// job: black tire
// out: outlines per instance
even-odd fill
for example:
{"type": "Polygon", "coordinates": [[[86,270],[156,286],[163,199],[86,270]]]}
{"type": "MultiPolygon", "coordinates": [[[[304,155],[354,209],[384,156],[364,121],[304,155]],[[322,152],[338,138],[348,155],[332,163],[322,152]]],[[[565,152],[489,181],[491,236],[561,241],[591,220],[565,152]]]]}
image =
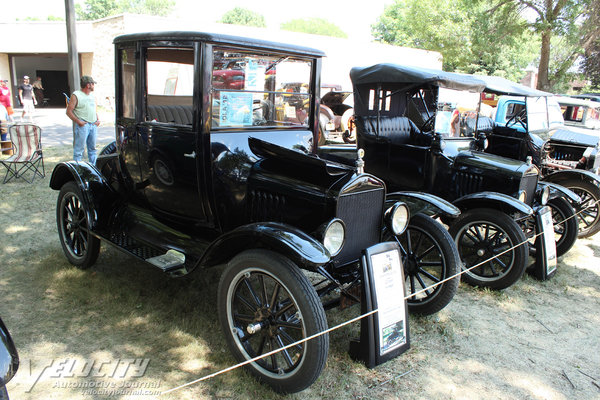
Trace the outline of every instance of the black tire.
{"type": "Polygon", "coordinates": [[[592,183],[586,181],[574,180],[560,182],[561,185],[571,190],[580,196],[583,201],[579,204],[571,204],[578,214],[578,238],[584,238],[589,237],[594,235],[600,231],[600,202],[600,188],[592,183]]]}
{"type": "Polygon", "coordinates": [[[328,140],[328,135],[326,129],[325,130],[327,121],[321,116],[320,115],[319,121],[318,142],[318,146],[321,146],[326,144],[328,140]]]}
{"type": "Polygon", "coordinates": [[[107,145],[100,151],[99,156],[109,155],[112,154],[116,153],[116,141],[113,141],[107,145]]]}
{"type": "MultiPolygon", "coordinates": [[[[447,230],[439,223],[433,219],[423,214],[413,215],[405,232],[398,237],[386,230],[384,234],[384,241],[395,241],[400,245],[404,270],[407,294],[413,294],[458,273],[461,263],[459,255],[453,240],[447,230]]],[[[451,302],[456,292],[461,278],[458,276],[428,291],[419,294],[407,300],[408,309],[412,314],[428,315],[438,312],[451,302]]]]}
{"type": "Polygon", "coordinates": [[[556,250],[557,256],[561,256],[568,252],[576,241],[578,236],[578,222],[576,217],[574,217],[575,211],[569,202],[563,198],[557,198],[549,200],[547,206],[551,209],[556,241],[556,250]]]}
{"type": "Polygon", "coordinates": [[[69,181],[62,186],[58,197],[56,215],[58,232],[62,247],[65,254],[70,263],[82,269],[90,268],[97,260],[100,249],[100,240],[89,232],[85,206],[82,200],[82,195],[80,190],[75,182],[69,181]]]}
{"type": "Polygon", "coordinates": [[[482,208],[465,211],[451,224],[449,231],[455,242],[462,261],[463,270],[466,270],[518,244],[523,244],[514,249],[463,274],[461,279],[474,286],[486,287],[497,290],[507,288],[519,280],[525,271],[528,254],[528,247],[525,234],[518,224],[507,215],[497,210],[482,208]]]}
{"type": "MultiPolygon", "coordinates": [[[[318,296],[310,282],[297,266],[287,258],[267,250],[249,250],[238,255],[230,261],[220,280],[218,294],[219,319],[228,345],[235,358],[241,362],[282,347],[327,329],[325,312],[318,296]],[[251,334],[248,330],[252,324],[263,324],[257,332],[251,334]]],[[[279,393],[291,393],[300,391],[311,385],[319,376],[325,365],[329,346],[329,338],[326,334],[293,347],[293,353],[288,349],[274,355],[246,365],[247,369],[261,381],[267,384],[279,393]]]]}
{"type": "Polygon", "coordinates": [[[4,384],[0,384],[0,400],[9,400],[9,398],[7,390],[4,384]]]}

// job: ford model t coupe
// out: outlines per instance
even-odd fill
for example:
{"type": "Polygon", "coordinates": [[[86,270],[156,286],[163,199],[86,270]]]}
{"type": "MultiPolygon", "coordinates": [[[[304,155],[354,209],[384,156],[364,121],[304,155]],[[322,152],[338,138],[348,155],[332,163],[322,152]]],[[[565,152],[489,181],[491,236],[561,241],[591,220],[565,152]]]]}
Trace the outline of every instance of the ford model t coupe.
{"type": "MultiPolygon", "coordinates": [[[[352,290],[362,282],[361,253],[380,242],[384,221],[389,231],[400,235],[408,222],[408,209],[400,201],[384,208],[386,189],[383,181],[354,167],[327,161],[311,154],[318,130],[318,96],[322,52],[307,48],[236,37],[195,32],[172,32],[124,35],[115,39],[116,71],[116,142],[103,151],[95,166],[84,162],[67,162],[56,166],[49,185],[58,191],[57,222],[61,243],[68,261],[82,268],[91,267],[99,255],[100,242],[110,243],[172,276],[180,276],[209,267],[227,263],[218,287],[219,318],[229,347],[238,360],[245,361],[328,329],[324,309],[339,304],[339,298],[358,300],[352,290]],[[320,275],[319,283],[313,284],[302,270],[320,275]],[[222,77],[236,76],[234,81],[222,77]]],[[[294,392],[306,388],[320,375],[328,353],[328,338],[326,334],[247,365],[248,370],[279,392],[294,392]]]]}

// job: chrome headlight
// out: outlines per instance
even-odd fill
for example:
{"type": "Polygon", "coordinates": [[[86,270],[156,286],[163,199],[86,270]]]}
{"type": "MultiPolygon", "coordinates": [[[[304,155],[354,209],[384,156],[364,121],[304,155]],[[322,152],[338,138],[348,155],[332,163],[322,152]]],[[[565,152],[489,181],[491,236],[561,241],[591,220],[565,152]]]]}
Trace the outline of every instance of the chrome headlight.
{"type": "Polygon", "coordinates": [[[548,201],[550,193],[550,188],[547,186],[545,186],[542,190],[540,198],[540,201],[541,205],[546,205],[548,201]]]}
{"type": "Polygon", "coordinates": [[[521,190],[520,192],[519,190],[518,198],[521,202],[525,203],[527,199],[527,192],[525,190],[521,190]]]}
{"type": "Polygon", "coordinates": [[[336,218],[331,221],[326,227],[323,234],[323,243],[324,247],[328,250],[331,256],[337,255],[341,250],[344,244],[345,240],[345,226],[342,220],[336,218]]]}
{"type": "Polygon", "coordinates": [[[410,215],[408,207],[403,202],[397,202],[385,212],[385,221],[387,226],[395,235],[399,235],[403,233],[408,225],[409,221],[410,215]]]}

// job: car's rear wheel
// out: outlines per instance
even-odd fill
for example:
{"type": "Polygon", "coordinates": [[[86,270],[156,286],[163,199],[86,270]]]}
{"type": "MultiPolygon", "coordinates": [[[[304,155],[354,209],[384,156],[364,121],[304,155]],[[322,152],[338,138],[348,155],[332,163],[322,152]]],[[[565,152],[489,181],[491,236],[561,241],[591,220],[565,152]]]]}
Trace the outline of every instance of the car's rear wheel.
{"type": "Polygon", "coordinates": [[[91,234],[89,229],[87,215],[87,210],[85,204],[82,200],[82,194],[77,184],[73,181],[69,181],[63,185],[60,191],[57,202],[57,225],[59,236],[64,253],[71,264],[83,269],[88,268],[96,262],[100,249],[100,240],[91,234]]]}
{"type": "Polygon", "coordinates": [[[458,273],[461,262],[455,245],[452,238],[444,227],[436,221],[423,214],[415,214],[411,219],[405,232],[397,237],[386,230],[383,240],[396,241],[401,248],[407,293],[407,295],[419,293],[407,300],[408,309],[412,313],[426,315],[436,313],[448,305],[455,295],[461,278],[456,277],[433,288],[431,286],[458,273]]]}
{"type": "MultiPolygon", "coordinates": [[[[243,362],[293,343],[327,329],[327,323],[323,307],[316,292],[308,279],[294,263],[279,254],[264,250],[250,250],[240,254],[230,261],[220,280],[218,294],[219,318],[228,346],[238,361],[243,362]]],[[[324,334],[306,342],[294,346],[246,365],[251,373],[277,391],[283,393],[299,392],[309,386],[317,379],[325,365],[329,342],[328,335],[324,334]]]]}
{"type": "Polygon", "coordinates": [[[570,180],[559,184],[571,190],[581,197],[582,200],[580,204],[574,204],[573,207],[578,214],[578,238],[584,238],[589,237],[594,235],[600,231],[600,188],[590,182],[570,180]]]}
{"type": "Polygon", "coordinates": [[[525,270],[528,253],[528,246],[524,232],[515,221],[505,214],[496,210],[483,208],[464,211],[451,225],[449,231],[454,240],[463,263],[463,269],[466,270],[461,279],[472,285],[494,289],[503,289],[510,286],[520,279],[525,270]]]}

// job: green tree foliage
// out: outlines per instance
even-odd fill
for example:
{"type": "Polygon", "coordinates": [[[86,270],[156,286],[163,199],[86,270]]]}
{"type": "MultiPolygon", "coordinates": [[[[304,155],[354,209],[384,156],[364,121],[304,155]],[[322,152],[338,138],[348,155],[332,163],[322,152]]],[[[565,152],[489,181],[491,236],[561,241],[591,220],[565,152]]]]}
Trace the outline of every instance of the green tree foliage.
{"type": "Polygon", "coordinates": [[[261,27],[266,27],[266,24],[264,16],[260,14],[244,8],[239,7],[235,7],[235,8],[225,13],[222,18],[219,22],[227,24],[242,25],[246,26],[261,27]]]}
{"type": "Polygon", "coordinates": [[[94,20],[123,13],[146,14],[160,16],[166,16],[171,12],[175,4],[175,0],[86,0],[82,5],[78,4],[74,5],[78,20],[94,20]]]}
{"type": "Polygon", "coordinates": [[[343,38],[347,38],[347,34],[340,28],[336,25],[322,18],[307,18],[303,19],[294,19],[281,24],[281,29],[296,32],[298,32],[343,38]]]}
{"type": "Polygon", "coordinates": [[[581,53],[581,38],[582,28],[588,18],[585,11],[590,2],[596,0],[547,0],[541,1],[519,0],[496,0],[497,5],[492,10],[501,6],[510,8],[516,12],[531,14],[528,25],[532,31],[540,37],[538,80],[537,89],[551,91],[567,78],[568,72],[581,53]],[[560,43],[561,47],[557,49],[552,45],[560,43]],[[556,54],[551,54],[554,48],[556,54]]]}
{"type": "Polygon", "coordinates": [[[498,7],[497,12],[489,12],[489,6],[477,0],[397,0],[386,8],[384,13],[372,27],[373,34],[376,40],[391,44],[437,51],[443,54],[444,70],[502,76],[516,81],[521,78],[523,69],[535,58],[535,40],[527,29],[526,23],[522,17],[509,7],[498,7]]]}
{"type": "Polygon", "coordinates": [[[582,69],[586,77],[590,80],[591,84],[591,89],[594,89],[595,91],[600,90],[600,39],[597,39],[591,44],[587,50],[582,62],[582,69]]]}

